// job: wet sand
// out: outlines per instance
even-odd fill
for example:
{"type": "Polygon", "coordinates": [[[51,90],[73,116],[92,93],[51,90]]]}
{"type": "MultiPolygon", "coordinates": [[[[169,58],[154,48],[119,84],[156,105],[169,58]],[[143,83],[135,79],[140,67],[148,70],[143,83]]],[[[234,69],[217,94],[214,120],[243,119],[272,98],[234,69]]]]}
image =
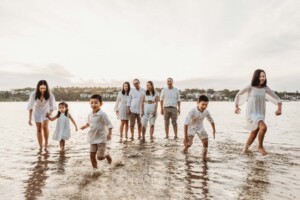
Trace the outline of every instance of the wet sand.
{"type": "MultiPolygon", "coordinates": [[[[263,157],[257,152],[257,142],[250,148],[254,151],[249,155],[242,154],[242,148],[249,134],[244,128],[244,113],[239,116],[233,114],[233,103],[221,102],[212,102],[208,107],[215,120],[217,131],[216,140],[213,140],[209,123],[205,121],[205,127],[209,135],[209,161],[204,163],[201,159],[201,144],[198,138],[195,138],[194,143],[187,155],[182,153],[183,145],[183,120],[190,109],[194,107],[195,103],[182,103],[182,114],[179,118],[179,140],[164,139],[164,131],[162,115],[157,120],[154,142],[150,142],[148,131],[146,137],[146,143],[141,143],[137,140],[119,143],[118,122],[113,112],[114,103],[105,103],[103,108],[109,115],[114,125],[113,140],[107,144],[113,159],[112,166],[105,161],[98,162],[98,170],[92,170],[89,158],[89,146],[86,142],[86,131],[72,132],[72,138],[66,142],[66,152],[60,153],[58,143],[50,139],[50,148],[46,151],[38,152],[35,134],[35,128],[27,126],[27,115],[25,111],[26,103],[1,103],[0,108],[8,113],[0,118],[0,129],[3,135],[0,152],[2,158],[0,180],[0,193],[3,199],[143,199],[300,199],[300,137],[299,132],[300,124],[296,118],[300,113],[300,102],[290,102],[284,104],[284,114],[279,118],[274,116],[275,107],[268,103],[267,118],[268,129],[265,146],[270,155],[263,157]],[[8,152],[12,152],[11,156],[8,152]]],[[[89,108],[89,104],[70,102],[70,106],[72,115],[80,126],[85,122],[89,108]]],[[[51,134],[54,129],[55,123],[51,123],[50,128],[51,134]]]]}

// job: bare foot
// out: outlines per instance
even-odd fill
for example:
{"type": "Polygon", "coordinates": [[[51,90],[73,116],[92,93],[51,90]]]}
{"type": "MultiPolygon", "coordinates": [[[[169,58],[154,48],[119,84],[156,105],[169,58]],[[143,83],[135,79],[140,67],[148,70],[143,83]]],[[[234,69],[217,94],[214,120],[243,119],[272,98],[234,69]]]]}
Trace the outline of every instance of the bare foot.
{"type": "Polygon", "coordinates": [[[176,136],[174,136],[174,139],[177,140],[179,138],[176,136]]]}
{"type": "Polygon", "coordinates": [[[122,143],[122,138],[120,138],[119,143],[122,143]]]}
{"type": "Polygon", "coordinates": [[[129,139],[132,141],[134,141],[134,138],[132,137],[129,139]]]}
{"type": "Polygon", "coordinates": [[[186,155],[188,153],[188,149],[186,148],[184,148],[183,151],[186,155]]]}
{"type": "Polygon", "coordinates": [[[109,164],[113,163],[112,162],[112,159],[110,155],[107,155],[106,158],[109,164]]]}
{"type": "Polygon", "coordinates": [[[264,156],[268,154],[263,147],[262,148],[258,148],[258,151],[264,156]]]}
{"type": "Polygon", "coordinates": [[[165,138],[165,139],[169,139],[169,138],[168,134],[165,138]]]}

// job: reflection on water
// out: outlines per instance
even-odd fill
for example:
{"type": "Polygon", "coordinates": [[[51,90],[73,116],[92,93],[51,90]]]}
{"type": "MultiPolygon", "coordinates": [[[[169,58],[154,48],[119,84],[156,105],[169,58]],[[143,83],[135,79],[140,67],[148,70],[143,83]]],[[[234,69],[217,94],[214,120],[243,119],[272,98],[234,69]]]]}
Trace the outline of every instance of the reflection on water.
{"type": "Polygon", "coordinates": [[[187,155],[185,164],[186,166],[186,175],[185,179],[186,179],[185,193],[187,198],[199,198],[198,194],[203,194],[201,195],[200,195],[202,199],[208,199],[209,195],[209,191],[208,182],[209,181],[208,174],[208,167],[207,162],[195,162],[189,161],[188,157],[187,155]]]}
{"type": "Polygon", "coordinates": [[[247,176],[245,177],[245,181],[243,181],[243,184],[241,188],[241,192],[239,194],[238,199],[264,199],[263,197],[268,190],[267,189],[270,183],[269,182],[268,178],[269,168],[265,162],[266,161],[256,161],[253,163],[249,163],[249,169],[247,169],[247,176]]]}
{"type": "Polygon", "coordinates": [[[31,164],[35,166],[29,170],[30,174],[28,180],[24,181],[25,184],[26,182],[25,193],[25,198],[28,199],[35,199],[42,194],[42,188],[44,187],[46,180],[49,176],[45,173],[48,171],[48,163],[49,153],[46,149],[44,152],[40,151],[37,154],[37,161],[36,161],[31,164]]]}

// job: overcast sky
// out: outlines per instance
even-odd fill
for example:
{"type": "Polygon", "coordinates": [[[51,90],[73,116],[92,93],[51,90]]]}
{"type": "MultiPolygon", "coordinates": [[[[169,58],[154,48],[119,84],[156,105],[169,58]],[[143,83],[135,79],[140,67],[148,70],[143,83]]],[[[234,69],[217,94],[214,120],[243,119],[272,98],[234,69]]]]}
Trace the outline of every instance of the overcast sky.
{"type": "Polygon", "coordinates": [[[136,77],[141,79],[144,86],[146,80],[152,80],[159,87],[164,86],[166,77],[173,77],[176,85],[180,88],[190,87],[224,89],[222,88],[237,89],[249,84],[254,70],[258,68],[266,69],[269,85],[272,89],[282,91],[286,90],[291,91],[300,90],[300,0],[272,0],[266,1],[256,0],[231,0],[225,1],[209,0],[182,1],[170,0],[133,0],[129,1],[121,0],[116,1],[112,0],[82,0],[32,1],[0,0],[0,90],[5,90],[13,88],[34,87],[39,79],[47,79],[51,87],[58,86],[121,86],[123,81],[131,81],[136,77]]]}

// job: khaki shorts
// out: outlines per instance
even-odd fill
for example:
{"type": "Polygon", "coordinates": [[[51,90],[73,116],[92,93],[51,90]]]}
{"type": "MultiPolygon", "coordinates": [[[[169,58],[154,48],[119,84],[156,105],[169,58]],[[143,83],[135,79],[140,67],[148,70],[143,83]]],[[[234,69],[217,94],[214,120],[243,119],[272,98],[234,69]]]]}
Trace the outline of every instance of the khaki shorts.
{"type": "Polygon", "coordinates": [[[170,118],[171,119],[172,125],[175,127],[177,127],[177,119],[178,117],[177,112],[177,108],[173,107],[164,107],[164,115],[165,125],[168,126],[169,126],[170,122],[170,118]]]}
{"type": "Polygon", "coordinates": [[[101,143],[97,144],[90,144],[90,152],[97,152],[97,158],[102,158],[106,156],[106,143],[101,143]]]}
{"type": "MultiPolygon", "coordinates": [[[[196,133],[201,141],[204,139],[208,139],[208,135],[206,131],[202,131],[201,133],[196,133]]],[[[193,141],[195,134],[193,135],[188,135],[188,144],[189,148],[191,145],[192,147],[193,141]]]]}
{"type": "Polygon", "coordinates": [[[134,127],[135,125],[135,121],[137,121],[138,127],[141,127],[142,126],[141,122],[141,118],[140,114],[135,113],[131,113],[130,116],[130,127],[134,127]]]}

